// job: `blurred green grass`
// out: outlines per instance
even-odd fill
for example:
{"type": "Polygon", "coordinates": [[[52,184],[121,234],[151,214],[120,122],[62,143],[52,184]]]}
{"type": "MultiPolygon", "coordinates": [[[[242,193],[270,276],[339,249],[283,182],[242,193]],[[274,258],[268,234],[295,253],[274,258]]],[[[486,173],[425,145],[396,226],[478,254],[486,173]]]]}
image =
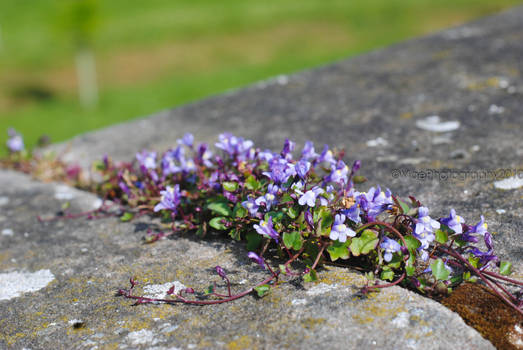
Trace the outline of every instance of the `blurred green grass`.
{"type": "Polygon", "coordinates": [[[55,142],[69,138],[77,134],[192,101],[278,74],[289,73],[330,62],[454,25],[522,3],[522,0],[369,0],[365,1],[333,0],[220,0],[195,0],[187,1],[165,0],[108,0],[99,2],[100,26],[94,41],[100,80],[100,104],[96,109],[86,110],[79,106],[75,90],[74,53],[72,42],[60,28],[64,0],[17,0],[0,2],[0,27],[2,43],[0,55],[0,142],[5,143],[5,131],[10,125],[23,133],[29,146],[33,146],[40,135],[46,134],[55,142]],[[53,98],[43,101],[16,98],[16,91],[29,87],[41,88],[51,93],[53,98]]]}

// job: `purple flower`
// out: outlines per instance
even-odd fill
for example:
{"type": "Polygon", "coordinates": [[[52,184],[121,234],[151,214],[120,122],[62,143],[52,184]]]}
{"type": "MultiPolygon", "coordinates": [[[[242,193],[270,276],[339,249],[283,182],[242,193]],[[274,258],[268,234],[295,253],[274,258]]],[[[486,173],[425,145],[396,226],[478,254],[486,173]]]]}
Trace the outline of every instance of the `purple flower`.
{"type": "Polygon", "coordinates": [[[222,279],[227,279],[226,274],[224,270],[221,266],[217,265],[215,268],[215,269],[217,273],[222,279]]]}
{"type": "Polygon", "coordinates": [[[148,169],[155,169],[156,167],[156,159],[157,153],[155,152],[149,152],[145,150],[144,149],[141,153],[137,153],[136,155],[136,159],[138,160],[140,166],[145,168],[148,169]]]}
{"type": "Polygon", "coordinates": [[[303,206],[303,205],[307,204],[308,206],[313,207],[315,206],[316,196],[316,195],[313,190],[309,190],[299,198],[298,203],[303,206]]]}
{"type": "Polygon", "coordinates": [[[242,206],[248,210],[250,215],[254,217],[257,214],[259,206],[254,199],[250,196],[248,196],[247,200],[243,202],[242,201],[242,206]]]}
{"type": "Polygon", "coordinates": [[[205,143],[200,143],[197,148],[197,159],[200,163],[209,168],[212,167],[213,163],[211,161],[213,153],[208,149],[208,145],[205,143]]]}
{"type": "Polygon", "coordinates": [[[154,207],[154,211],[156,212],[164,209],[172,211],[175,215],[177,212],[177,208],[180,203],[181,196],[180,189],[177,183],[174,187],[167,186],[165,190],[160,192],[161,196],[161,201],[154,207]]]}
{"type": "Polygon", "coordinates": [[[367,215],[370,220],[375,220],[375,218],[386,210],[391,206],[393,202],[391,192],[387,189],[384,193],[379,186],[375,187],[377,188],[371,187],[367,192],[359,193],[355,193],[356,200],[360,207],[367,215]]]}
{"type": "Polygon", "coordinates": [[[301,155],[301,158],[308,161],[316,159],[319,156],[315,151],[314,147],[313,142],[309,141],[306,141],[301,155]]]}
{"type": "Polygon", "coordinates": [[[303,160],[299,160],[295,165],[295,169],[297,174],[301,179],[305,179],[305,178],[311,167],[311,163],[309,161],[303,160]]]}
{"type": "Polygon", "coordinates": [[[472,226],[468,232],[478,234],[484,236],[486,232],[487,234],[488,227],[487,222],[486,224],[483,216],[481,216],[480,222],[474,226],[472,226]]]}
{"type": "Polygon", "coordinates": [[[263,172],[264,175],[269,177],[273,181],[278,184],[282,184],[286,183],[290,176],[296,175],[296,171],[293,163],[289,163],[285,158],[280,158],[278,159],[273,159],[269,164],[270,172],[263,172]]]}
{"type": "Polygon", "coordinates": [[[257,158],[263,161],[270,162],[275,156],[273,152],[269,150],[264,150],[266,151],[259,152],[257,158]]]}
{"type": "Polygon", "coordinates": [[[341,184],[347,183],[348,179],[348,172],[349,170],[346,164],[341,160],[340,160],[335,164],[337,165],[331,165],[331,172],[329,176],[328,174],[327,181],[328,181],[336,183],[341,184]]]}
{"type": "Polygon", "coordinates": [[[361,166],[361,162],[360,160],[356,160],[353,164],[352,169],[352,173],[356,173],[360,168],[361,166]]]}
{"type": "Polygon", "coordinates": [[[455,233],[460,234],[462,233],[462,225],[464,222],[463,218],[460,216],[456,215],[455,209],[451,209],[449,217],[441,219],[441,223],[445,224],[447,226],[452,229],[455,233]]]}
{"type": "Polygon", "coordinates": [[[355,232],[350,228],[345,225],[346,216],[342,214],[336,214],[334,223],[331,230],[329,237],[332,240],[338,240],[341,242],[346,242],[347,236],[352,237],[356,236],[356,232],[355,232]]]}
{"type": "Polygon", "coordinates": [[[277,199],[277,193],[279,189],[278,185],[273,184],[269,184],[268,186],[267,193],[263,196],[261,196],[255,201],[258,206],[264,204],[266,208],[266,211],[269,211],[272,205],[274,205],[278,202],[277,199]]]}
{"type": "Polygon", "coordinates": [[[18,133],[12,128],[11,127],[8,131],[8,135],[9,137],[6,143],[8,149],[11,153],[23,151],[25,147],[24,142],[22,136],[18,133]]]}
{"type": "Polygon", "coordinates": [[[172,150],[165,152],[164,156],[163,154],[161,165],[162,163],[162,171],[165,176],[177,173],[181,171],[181,168],[176,164],[177,162],[176,151],[170,151],[172,150]]]}
{"type": "Polygon", "coordinates": [[[294,151],[295,147],[295,143],[287,138],[284,143],[284,146],[281,153],[282,157],[292,159],[292,155],[290,153],[294,151]]]}
{"type": "Polygon", "coordinates": [[[314,226],[313,216],[309,210],[306,210],[304,214],[305,220],[310,227],[311,228],[315,227],[314,226]]]}
{"type": "MultiPolygon", "coordinates": [[[[414,228],[414,235],[421,243],[420,250],[427,249],[429,245],[435,238],[434,230],[440,228],[440,223],[432,219],[428,214],[428,209],[425,207],[418,207],[418,218],[414,228]]],[[[421,252],[423,260],[426,256],[428,259],[428,254],[423,251],[421,252]]]]}
{"type": "Polygon", "coordinates": [[[270,218],[266,221],[263,221],[265,220],[260,221],[260,225],[253,225],[253,226],[257,232],[261,235],[267,236],[273,239],[278,243],[279,239],[279,234],[274,230],[272,221],[272,217],[268,217],[270,218]]]}
{"type": "Polygon", "coordinates": [[[186,133],[183,137],[181,141],[178,142],[187,145],[185,146],[191,147],[193,146],[194,138],[194,136],[190,133],[186,133]]]}
{"type": "Polygon", "coordinates": [[[354,204],[353,206],[348,209],[344,210],[343,212],[347,217],[349,219],[355,223],[359,223],[361,222],[360,211],[358,204],[354,204]]]}
{"type": "Polygon", "coordinates": [[[248,252],[247,256],[251,259],[255,261],[257,263],[264,269],[265,269],[265,263],[263,258],[258,255],[254,252],[250,251],[252,252],[248,252]]]}
{"type": "Polygon", "coordinates": [[[131,192],[128,186],[122,181],[121,181],[118,183],[120,188],[123,192],[129,196],[131,195],[131,192]]]}
{"type": "Polygon", "coordinates": [[[326,162],[332,165],[336,164],[336,160],[335,160],[332,152],[328,147],[328,145],[324,145],[324,148],[318,160],[321,164],[321,162],[326,162]]]}
{"type": "Polygon", "coordinates": [[[253,142],[249,140],[245,140],[241,137],[237,137],[229,133],[224,133],[219,135],[219,142],[215,144],[216,147],[222,150],[229,155],[231,159],[238,161],[242,161],[252,156],[251,149],[253,145],[253,142]]]}
{"type": "Polygon", "coordinates": [[[400,251],[401,247],[399,243],[394,240],[387,237],[384,237],[384,239],[380,246],[385,252],[384,256],[384,260],[387,262],[391,261],[393,253],[400,251]]]}

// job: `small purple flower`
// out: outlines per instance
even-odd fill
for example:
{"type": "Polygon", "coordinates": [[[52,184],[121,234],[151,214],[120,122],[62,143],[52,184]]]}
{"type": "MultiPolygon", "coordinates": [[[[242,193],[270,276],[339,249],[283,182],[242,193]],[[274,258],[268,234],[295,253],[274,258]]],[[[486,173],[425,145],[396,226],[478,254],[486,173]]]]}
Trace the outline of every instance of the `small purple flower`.
{"type": "Polygon", "coordinates": [[[440,228],[440,223],[433,219],[428,215],[428,208],[424,207],[418,207],[418,219],[415,226],[414,233],[416,235],[420,235],[424,232],[428,232],[431,233],[435,230],[440,228]]]}
{"type": "Polygon", "coordinates": [[[140,153],[136,153],[136,159],[138,160],[139,164],[141,167],[145,167],[147,169],[155,169],[156,167],[156,159],[157,153],[155,152],[149,152],[145,150],[140,153]]]}
{"type": "Polygon", "coordinates": [[[261,235],[267,236],[273,239],[278,243],[279,239],[279,235],[274,229],[271,216],[267,221],[261,220],[259,225],[255,224],[253,226],[257,232],[261,235]]]}
{"type": "Polygon", "coordinates": [[[306,210],[304,214],[305,220],[310,227],[311,228],[315,227],[314,226],[313,216],[309,210],[306,210]]]}
{"type": "Polygon", "coordinates": [[[292,158],[291,152],[293,152],[295,148],[295,143],[287,138],[284,143],[284,145],[283,149],[281,153],[282,157],[293,159],[292,158]]]}
{"type": "Polygon", "coordinates": [[[290,176],[297,174],[295,169],[294,164],[290,163],[285,159],[280,157],[279,159],[273,159],[269,164],[270,172],[263,172],[263,175],[267,176],[273,181],[278,184],[282,184],[286,183],[290,176]]]}
{"type": "Polygon", "coordinates": [[[486,224],[483,216],[481,216],[481,219],[479,223],[475,225],[470,228],[469,233],[473,233],[478,234],[484,236],[486,232],[487,234],[488,227],[487,222],[486,224]]]}
{"type": "Polygon", "coordinates": [[[361,209],[367,214],[369,220],[373,220],[379,215],[385,211],[389,209],[393,202],[391,192],[387,189],[384,193],[381,189],[380,186],[376,186],[376,188],[372,187],[366,192],[360,193],[355,193],[356,201],[359,205],[361,209]]]}
{"type": "Polygon", "coordinates": [[[445,224],[447,226],[452,229],[455,233],[460,234],[462,233],[462,225],[464,222],[463,218],[461,216],[457,215],[454,209],[451,209],[449,217],[441,219],[441,223],[445,224]]]}
{"type": "Polygon", "coordinates": [[[168,151],[163,155],[161,165],[162,163],[162,171],[165,176],[177,173],[181,171],[181,168],[176,164],[177,160],[175,156],[175,151],[168,151]]]}
{"type": "Polygon", "coordinates": [[[128,186],[122,181],[121,181],[118,183],[121,190],[128,196],[132,195],[131,194],[131,192],[128,186]]]}
{"type": "Polygon", "coordinates": [[[329,176],[328,174],[327,181],[328,181],[340,184],[343,184],[347,183],[348,179],[348,170],[349,172],[347,165],[341,160],[340,160],[335,164],[337,165],[331,165],[331,172],[329,176]]]}
{"type": "Polygon", "coordinates": [[[306,141],[301,155],[301,158],[308,161],[316,159],[319,156],[315,151],[313,142],[309,141],[306,141]]]}
{"type": "Polygon", "coordinates": [[[177,183],[174,187],[167,186],[165,190],[160,192],[161,196],[161,201],[154,207],[154,211],[156,212],[164,209],[172,211],[175,215],[177,212],[177,208],[180,203],[181,196],[180,189],[177,183]]]}
{"type": "Polygon", "coordinates": [[[215,144],[216,147],[222,150],[228,154],[231,158],[237,161],[242,161],[252,156],[251,151],[252,145],[253,147],[253,142],[249,140],[245,140],[241,137],[237,137],[229,133],[224,133],[219,135],[219,142],[215,144]]]}
{"type": "Polygon", "coordinates": [[[309,190],[299,198],[298,203],[303,206],[307,204],[310,207],[315,207],[316,195],[315,191],[309,190]]]}
{"type": "Polygon", "coordinates": [[[9,152],[14,153],[23,151],[25,147],[23,139],[21,135],[12,128],[11,127],[8,131],[8,135],[9,137],[6,143],[6,144],[8,148],[9,152]]]}
{"type": "Polygon", "coordinates": [[[183,137],[179,143],[181,143],[189,147],[193,147],[194,137],[191,133],[186,133],[183,137]]]}
{"type": "Polygon", "coordinates": [[[202,143],[198,145],[197,150],[197,158],[200,163],[209,168],[212,167],[213,164],[211,160],[213,155],[213,153],[208,149],[208,145],[206,143],[202,143]]]}
{"type": "Polygon", "coordinates": [[[321,162],[326,162],[332,165],[336,164],[336,161],[333,155],[333,152],[329,149],[328,145],[324,145],[324,148],[318,160],[321,164],[321,162]]]}
{"type": "Polygon", "coordinates": [[[254,199],[250,196],[248,196],[247,200],[243,202],[242,201],[242,206],[248,210],[251,217],[252,215],[252,217],[256,216],[257,212],[258,212],[259,206],[254,199]]]}
{"type": "Polygon", "coordinates": [[[279,190],[278,186],[274,184],[269,184],[268,187],[266,194],[257,198],[255,202],[259,206],[263,204],[264,204],[266,208],[266,212],[270,210],[271,206],[277,204],[278,200],[277,199],[277,194],[279,190]]]}
{"type": "Polygon", "coordinates": [[[353,206],[348,209],[344,210],[343,213],[344,214],[348,217],[347,218],[355,223],[360,223],[361,221],[360,213],[361,213],[360,209],[358,205],[359,204],[354,204],[353,206]]]}
{"type": "Polygon", "coordinates": [[[222,279],[227,279],[226,274],[224,270],[221,266],[220,267],[219,265],[215,267],[215,269],[217,273],[222,279]]]}
{"type": "Polygon", "coordinates": [[[250,251],[252,252],[248,252],[247,256],[251,259],[255,261],[257,263],[264,269],[265,269],[265,264],[264,259],[254,252],[250,251]]]}
{"type": "Polygon", "coordinates": [[[301,179],[305,179],[311,167],[311,163],[309,161],[303,160],[299,160],[295,165],[295,169],[297,174],[301,179]]]}
{"type": "Polygon", "coordinates": [[[401,245],[397,242],[394,240],[387,237],[384,237],[384,239],[380,246],[385,252],[384,256],[384,260],[387,262],[391,261],[393,253],[395,253],[401,250],[401,245]]]}
{"type": "Polygon", "coordinates": [[[356,236],[356,232],[355,232],[350,228],[345,225],[346,216],[342,214],[336,214],[334,223],[331,230],[329,237],[332,240],[338,240],[341,242],[346,242],[347,236],[352,237],[356,236]]]}
{"type": "Polygon", "coordinates": [[[356,160],[353,164],[352,169],[352,173],[356,173],[360,168],[361,166],[361,162],[360,160],[356,160]]]}

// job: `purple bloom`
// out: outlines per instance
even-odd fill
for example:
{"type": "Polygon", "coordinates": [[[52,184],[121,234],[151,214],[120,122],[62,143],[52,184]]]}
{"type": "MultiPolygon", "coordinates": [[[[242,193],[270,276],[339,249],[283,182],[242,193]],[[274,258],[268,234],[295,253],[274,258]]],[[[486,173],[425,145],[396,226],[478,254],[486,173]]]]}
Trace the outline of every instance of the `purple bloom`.
{"type": "Polygon", "coordinates": [[[384,256],[384,260],[387,262],[391,261],[393,253],[395,253],[401,250],[401,247],[399,243],[394,240],[387,237],[384,237],[384,239],[380,246],[385,252],[384,256]]]}
{"type": "Polygon", "coordinates": [[[287,138],[284,143],[284,145],[283,149],[281,153],[282,157],[292,159],[291,151],[292,152],[293,152],[295,148],[295,143],[287,138]]]}
{"type": "Polygon", "coordinates": [[[266,151],[259,152],[257,158],[263,161],[270,162],[275,156],[273,152],[269,150],[264,150],[266,151]]]}
{"type": "Polygon", "coordinates": [[[340,160],[335,164],[337,165],[331,165],[331,172],[329,176],[328,174],[327,180],[338,184],[347,183],[348,179],[348,168],[346,164],[341,160],[340,160]]]}
{"type": "MultiPolygon", "coordinates": [[[[421,243],[420,250],[427,249],[429,245],[435,238],[434,230],[440,228],[440,223],[432,219],[428,214],[428,209],[425,207],[418,207],[418,218],[414,228],[414,235],[421,243]]],[[[422,250],[422,259],[428,258],[428,253],[422,250]]]]}
{"type": "Polygon", "coordinates": [[[226,274],[224,270],[221,266],[217,265],[215,268],[215,269],[217,273],[222,279],[227,279],[226,274]]]}
{"type": "Polygon", "coordinates": [[[250,196],[248,196],[247,201],[242,202],[242,206],[248,210],[250,215],[251,216],[256,216],[259,206],[254,199],[250,196]]]}
{"type": "Polygon", "coordinates": [[[177,213],[177,208],[180,203],[181,196],[180,189],[178,183],[173,187],[167,186],[165,190],[160,192],[161,196],[161,201],[154,208],[155,212],[159,211],[163,209],[170,210],[175,214],[177,213]]]}
{"type": "Polygon", "coordinates": [[[198,145],[197,150],[197,160],[202,164],[207,167],[212,167],[213,163],[211,161],[213,153],[208,149],[208,145],[206,143],[202,143],[198,145]]]}
{"type": "Polygon", "coordinates": [[[359,193],[355,193],[357,202],[362,210],[367,214],[369,220],[375,220],[376,217],[386,210],[391,206],[393,202],[391,192],[387,189],[384,193],[379,186],[375,187],[377,188],[371,187],[367,192],[359,193]]]}
{"type": "Polygon", "coordinates": [[[228,154],[230,158],[238,161],[242,161],[252,156],[251,149],[253,145],[253,142],[249,140],[245,140],[241,137],[237,137],[229,133],[224,133],[219,135],[219,142],[215,144],[216,147],[222,150],[228,154]]]}
{"type": "Polygon", "coordinates": [[[304,214],[305,220],[310,227],[311,228],[315,227],[314,226],[313,216],[309,210],[306,210],[304,214]]]}
{"type": "Polygon", "coordinates": [[[479,223],[474,226],[471,227],[469,231],[469,233],[473,233],[478,234],[484,236],[486,232],[487,234],[488,227],[487,222],[486,224],[483,216],[481,216],[481,219],[479,223]]]}
{"type": "Polygon", "coordinates": [[[314,147],[313,142],[309,141],[306,141],[301,155],[301,158],[308,161],[316,159],[319,156],[315,151],[314,147]]]}
{"type": "Polygon", "coordinates": [[[297,174],[301,179],[305,179],[305,178],[311,167],[311,163],[309,161],[303,160],[299,160],[295,165],[295,169],[297,174]]]}
{"type": "Polygon", "coordinates": [[[277,193],[279,189],[278,185],[273,184],[269,184],[268,186],[267,193],[263,196],[261,196],[255,200],[256,204],[259,206],[263,204],[265,205],[267,211],[269,211],[272,205],[274,205],[278,202],[277,199],[277,193]]]}
{"type": "Polygon", "coordinates": [[[176,152],[174,151],[166,151],[162,158],[162,171],[165,176],[177,173],[181,171],[181,168],[177,165],[176,152]]]}
{"type": "Polygon", "coordinates": [[[148,169],[155,169],[156,167],[156,159],[157,153],[155,152],[149,152],[145,150],[140,153],[136,153],[136,158],[138,161],[140,166],[145,168],[148,169]]]}
{"type": "Polygon", "coordinates": [[[262,220],[259,225],[253,225],[253,226],[257,232],[261,235],[267,236],[273,239],[278,243],[279,239],[279,234],[274,230],[272,221],[272,217],[268,217],[270,218],[266,221],[262,220]]]}
{"type": "Polygon", "coordinates": [[[309,190],[299,198],[298,203],[303,206],[303,205],[307,204],[310,207],[315,207],[316,195],[315,191],[309,190]]]}
{"type": "Polygon", "coordinates": [[[361,166],[361,162],[360,160],[356,160],[353,164],[352,169],[352,173],[356,173],[360,168],[361,166]]]}
{"type": "Polygon", "coordinates": [[[346,216],[342,214],[336,214],[334,223],[331,230],[329,238],[332,240],[338,240],[341,242],[346,242],[347,236],[352,237],[356,236],[356,232],[355,232],[350,228],[345,225],[346,216]]]}
{"type": "Polygon", "coordinates": [[[319,162],[326,162],[332,165],[333,165],[336,163],[336,159],[335,161],[332,151],[328,148],[328,145],[324,145],[324,148],[319,158],[318,159],[319,162]]]}
{"type": "Polygon", "coordinates": [[[252,259],[257,263],[264,269],[265,269],[265,263],[263,258],[258,255],[254,252],[248,252],[247,256],[251,259],[252,259]]]}
{"type": "Polygon", "coordinates": [[[269,177],[273,181],[278,184],[282,184],[286,183],[290,176],[296,175],[296,171],[293,163],[289,163],[285,158],[280,158],[278,159],[273,159],[269,164],[270,172],[263,172],[263,174],[269,177]]]}
{"type": "Polygon", "coordinates": [[[449,217],[441,219],[441,222],[450,228],[456,233],[461,234],[462,232],[462,225],[464,222],[463,218],[460,216],[456,215],[455,209],[451,209],[449,217]]]}
{"type": "Polygon", "coordinates": [[[194,136],[190,133],[186,133],[183,137],[181,141],[179,143],[185,144],[186,146],[191,147],[193,146],[194,138],[194,136]]]}
{"type": "Polygon", "coordinates": [[[6,143],[8,149],[11,153],[23,151],[25,147],[24,142],[22,136],[18,133],[12,128],[11,127],[8,131],[8,135],[9,137],[6,143]]]}
{"type": "Polygon", "coordinates": [[[121,181],[118,183],[120,188],[123,192],[129,196],[131,195],[131,192],[128,186],[122,181],[121,181]]]}
{"type": "Polygon", "coordinates": [[[361,222],[360,211],[358,204],[355,204],[351,207],[343,211],[343,214],[347,216],[347,218],[354,222],[355,223],[359,223],[361,222]]]}

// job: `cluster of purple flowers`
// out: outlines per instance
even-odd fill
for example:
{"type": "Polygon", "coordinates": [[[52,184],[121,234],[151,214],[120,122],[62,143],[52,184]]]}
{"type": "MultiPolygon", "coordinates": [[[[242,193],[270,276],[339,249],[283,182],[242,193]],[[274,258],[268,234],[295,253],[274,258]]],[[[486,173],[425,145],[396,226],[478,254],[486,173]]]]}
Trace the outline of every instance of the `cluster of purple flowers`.
{"type": "Polygon", "coordinates": [[[24,150],[25,148],[23,139],[21,135],[12,128],[11,127],[8,131],[8,139],[6,143],[9,152],[12,153],[20,152],[24,150]]]}

